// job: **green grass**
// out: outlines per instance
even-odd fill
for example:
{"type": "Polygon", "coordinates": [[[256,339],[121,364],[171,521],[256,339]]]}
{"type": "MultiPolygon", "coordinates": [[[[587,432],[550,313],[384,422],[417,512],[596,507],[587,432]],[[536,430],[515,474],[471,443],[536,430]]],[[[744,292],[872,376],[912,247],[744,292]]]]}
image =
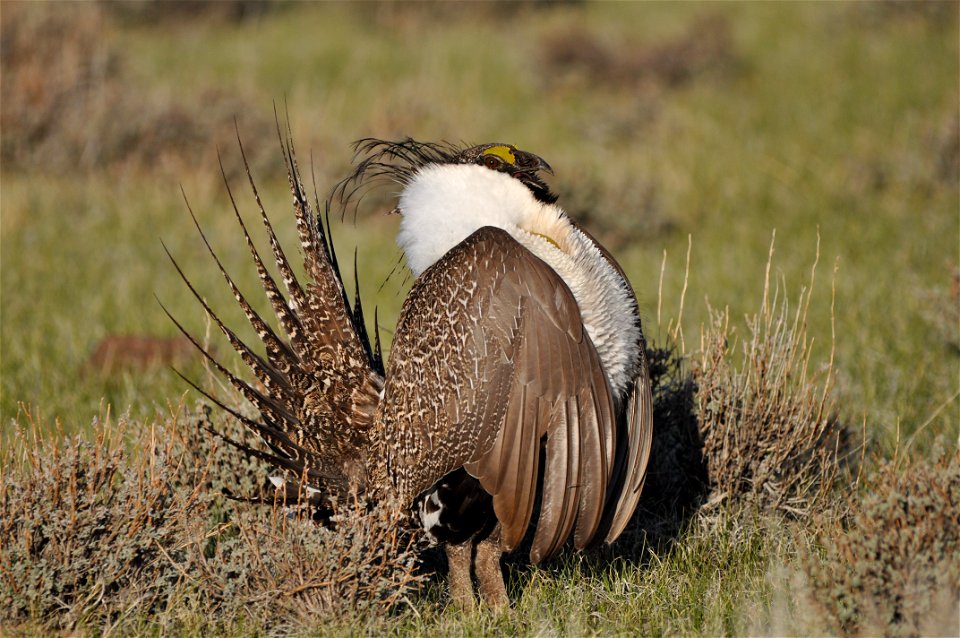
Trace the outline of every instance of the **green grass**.
{"type": "MultiPolygon", "coordinates": [[[[302,163],[314,165],[321,194],[349,170],[352,140],[365,136],[511,142],[544,156],[555,169],[554,188],[615,251],[638,292],[649,336],[661,343],[687,284],[682,323],[686,351],[696,350],[709,303],[739,318],[759,306],[771,236],[776,231],[774,270],[792,300],[808,282],[819,237],[820,262],[809,315],[814,367],[823,366],[835,347],[836,393],[841,419],[864,429],[876,454],[888,455],[919,429],[912,449],[926,455],[936,438],[959,439],[960,358],[931,320],[931,294],[950,303],[950,273],[960,260],[960,186],[957,173],[958,35],[955,6],[933,16],[870,4],[602,4],[580,6],[458,7],[321,4],[288,6],[242,22],[196,19],[141,23],[108,20],[99,47],[117,52],[129,101],[172,100],[201,123],[206,115],[195,98],[208,89],[244,100],[239,125],[276,228],[292,251],[295,240],[277,143],[270,127],[274,102],[287,109],[302,163]],[[728,57],[682,84],[611,82],[549,65],[545,41],[581,29],[626,57],[648,45],[678,39],[706,14],[722,16],[730,32],[728,57]],[[657,325],[658,286],[664,255],[662,325],[657,325]],[[692,244],[689,273],[685,268],[688,239],[692,244]]],[[[192,330],[207,331],[202,313],[163,254],[163,240],[207,299],[236,327],[245,323],[197,238],[179,190],[181,185],[226,265],[250,294],[258,288],[211,153],[150,164],[114,163],[82,172],[4,161],[0,175],[0,418],[6,439],[22,402],[63,423],[66,432],[86,432],[102,401],[146,421],[187,390],[165,367],[102,378],[81,368],[100,338],[112,334],[176,335],[154,295],[192,330]]],[[[566,634],[641,631],[649,635],[776,632],[783,588],[769,575],[794,564],[795,546],[762,524],[747,532],[732,523],[686,532],[671,549],[640,568],[618,564],[578,570],[577,558],[516,578],[518,607],[506,620],[480,615],[465,619],[431,599],[394,619],[350,619],[342,626],[317,627],[320,633],[566,634]],[[747,618],[760,608],[760,628],[747,618]]],[[[370,201],[356,220],[334,225],[343,262],[357,245],[363,291],[380,307],[383,326],[392,327],[408,283],[401,271],[380,287],[400,257],[392,239],[398,220],[380,215],[382,201],[370,201]]],[[[220,147],[245,218],[256,221],[234,141],[228,136],[204,141],[220,147]]],[[[202,618],[178,628],[188,634],[210,630],[202,618]]],[[[230,631],[256,634],[239,619],[230,631]]],[[[955,316],[943,318],[948,331],[959,332],[955,316]]]]}
{"type": "MultiPolygon", "coordinates": [[[[633,634],[654,636],[685,634],[701,635],[744,634],[770,620],[762,611],[748,619],[742,615],[743,608],[766,589],[764,572],[755,570],[756,565],[785,558],[785,545],[771,541],[763,534],[776,532],[759,525],[750,532],[725,520],[709,533],[693,528],[682,543],[670,551],[654,554],[642,569],[621,561],[599,564],[568,556],[547,567],[523,573],[513,572],[511,582],[516,603],[510,614],[497,619],[483,612],[465,617],[454,610],[427,610],[424,615],[404,614],[400,624],[380,622],[370,629],[374,634],[385,629],[393,635],[590,635],[633,634]]],[[[332,634],[348,628],[333,629],[332,634]]]]}

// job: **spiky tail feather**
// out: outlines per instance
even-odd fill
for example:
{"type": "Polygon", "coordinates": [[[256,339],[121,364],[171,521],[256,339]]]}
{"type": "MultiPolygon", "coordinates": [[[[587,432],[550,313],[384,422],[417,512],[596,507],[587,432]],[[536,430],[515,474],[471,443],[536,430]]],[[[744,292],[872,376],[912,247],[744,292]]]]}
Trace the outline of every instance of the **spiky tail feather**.
{"type": "Polygon", "coordinates": [[[271,451],[260,450],[218,434],[249,455],[269,462],[299,478],[304,477],[314,490],[311,500],[327,500],[344,495],[353,487],[362,487],[369,432],[383,385],[383,362],[378,326],[373,345],[367,332],[355,264],[356,298],[350,305],[330,232],[329,201],[325,203],[323,220],[311,206],[302,183],[288,124],[285,138],[277,117],[277,132],[292,194],[299,241],[309,282],[304,287],[297,279],[267,215],[237,131],[237,138],[246,174],[270,244],[272,255],[285,288],[282,292],[256,248],[241,215],[221,161],[220,168],[230,200],[263,289],[286,339],[278,334],[251,306],[223,265],[203,231],[188,201],[186,205],[203,243],[265,349],[265,357],[258,354],[229,328],[199,294],[170,252],[163,247],[188,288],[256,377],[259,388],[232,374],[163,307],[179,329],[227,381],[259,411],[259,419],[247,417],[184,377],[192,387],[254,431],[271,451]]]}

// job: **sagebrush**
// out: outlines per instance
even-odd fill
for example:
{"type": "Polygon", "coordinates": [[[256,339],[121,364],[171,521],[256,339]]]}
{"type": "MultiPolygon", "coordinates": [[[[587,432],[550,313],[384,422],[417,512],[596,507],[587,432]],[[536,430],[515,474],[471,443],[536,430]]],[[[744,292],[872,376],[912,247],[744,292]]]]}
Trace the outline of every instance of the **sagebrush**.
{"type": "Polygon", "coordinates": [[[710,323],[702,329],[700,350],[695,353],[692,368],[696,392],[696,409],[710,484],[710,506],[726,500],[749,503],[760,508],[802,517],[824,508],[842,464],[850,452],[849,435],[836,416],[831,393],[833,357],[820,369],[810,369],[811,345],[806,326],[811,288],[802,290],[793,309],[778,283],[770,287],[769,262],[760,310],[745,317],[746,331],[741,335],[730,322],[729,312],[710,309],[710,323]]]}
{"type": "Polygon", "coordinates": [[[88,626],[104,629],[152,618],[171,626],[183,621],[182,613],[202,614],[210,623],[234,624],[245,618],[256,625],[276,629],[360,612],[381,613],[395,606],[419,582],[413,536],[389,516],[390,508],[372,508],[360,500],[339,505],[328,530],[278,504],[272,507],[233,502],[223,496],[221,485],[234,493],[257,494],[257,478],[266,477],[266,468],[225,446],[203,429],[207,415],[201,410],[137,431],[125,419],[97,421],[93,440],[60,440],[45,424],[30,417],[0,459],[0,620],[7,628],[25,621],[68,631],[88,626]]]}
{"type": "Polygon", "coordinates": [[[808,593],[819,616],[825,620],[830,631],[846,635],[888,635],[893,636],[946,635],[957,629],[959,620],[957,602],[960,598],[960,454],[951,442],[952,451],[941,450],[937,460],[918,458],[881,461],[876,471],[866,478],[863,490],[846,497],[847,513],[840,521],[827,523],[819,538],[823,554],[813,553],[806,556],[805,567],[811,586],[808,593]]]}

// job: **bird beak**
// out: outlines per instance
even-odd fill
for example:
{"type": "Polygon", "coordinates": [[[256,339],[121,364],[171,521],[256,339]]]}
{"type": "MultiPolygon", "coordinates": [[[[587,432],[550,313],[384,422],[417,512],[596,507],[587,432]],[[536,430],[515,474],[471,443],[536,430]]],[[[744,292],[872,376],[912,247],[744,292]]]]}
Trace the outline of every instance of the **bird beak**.
{"type": "Polygon", "coordinates": [[[538,156],[534,156],[538,162],[538,166],[537,170],[541,170],[546,172],[553,176],[554,172],[552,167],[544,160],[538,156]]]}
{"type": "Polygon", "coordinates": [[[515,151],[516,161],[516,166],[518,170],[527,173],[534,173],[543,171],[552,175],[554,174],[552,167],[542,158],[532,153],[517,150],[519,151],[515,151]]]}

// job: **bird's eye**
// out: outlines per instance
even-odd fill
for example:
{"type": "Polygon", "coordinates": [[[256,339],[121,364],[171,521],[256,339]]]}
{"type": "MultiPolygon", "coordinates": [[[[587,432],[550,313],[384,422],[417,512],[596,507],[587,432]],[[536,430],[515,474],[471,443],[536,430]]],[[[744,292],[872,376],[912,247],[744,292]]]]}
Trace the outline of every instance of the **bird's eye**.
{"type": "Polygon", "coordinates": [[[493,155],[486,155],[483,160],[483,165],[489,169],[493,169],[494,170],[498,169],[502,162],[499,158],[493,155]]]}

